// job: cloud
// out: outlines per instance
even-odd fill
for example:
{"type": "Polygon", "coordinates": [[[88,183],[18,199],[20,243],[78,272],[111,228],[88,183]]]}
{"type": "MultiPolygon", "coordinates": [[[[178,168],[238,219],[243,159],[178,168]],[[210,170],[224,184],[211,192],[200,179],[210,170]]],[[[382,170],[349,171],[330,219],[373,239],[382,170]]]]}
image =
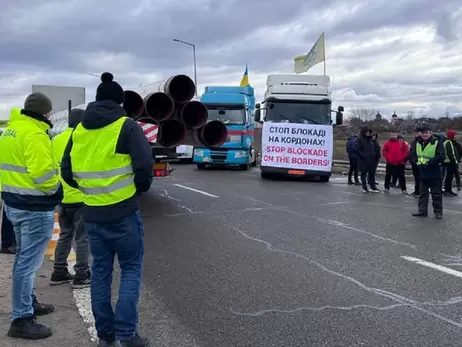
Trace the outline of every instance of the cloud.
{"type": "MultiPolygon", "coordinates": [[[[273,73],[293,73],[293,56],[306,53],[322,32],[326,33],[327,72],[331,77],[334,103],[350,107],[376,108],[388,117],[395,111],[403,114],[411,110],[441,117],[447,109],[452,114],[462,113],[462,12],[459,0],[448,0],[438,3],[428,0],[404,0],[399,2],[354,0],[291,0],[281,4],[263,1],[225,0],[157,0],[108,1],[70,0],[63,2],[52,0],[18,0],[4,2],[0,16],[0,118],[6,118],[11,106],[20,106],[34,84],[86,86],[88,100],[92,100],[99,80],[93,75],[110,70],[125,88],[133,88],[179,73],[193,75],[192,48],[172,41],[176,38],[194,43],[196,47],[199,89],[212,84],[239,84],[245,65],[249,64],[249,78],[260,100],[264,95],[266,75],[273,73]]],[[[313,74],[323,74],[323,65],[312,68],[313,74]]]]}

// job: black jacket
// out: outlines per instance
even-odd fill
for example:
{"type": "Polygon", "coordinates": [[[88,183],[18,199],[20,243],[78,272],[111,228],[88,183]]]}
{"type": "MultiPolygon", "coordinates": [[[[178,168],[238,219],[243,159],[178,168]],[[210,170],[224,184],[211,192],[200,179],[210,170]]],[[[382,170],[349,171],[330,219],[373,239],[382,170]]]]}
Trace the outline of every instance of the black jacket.
{"type": "MultiPolygon", "coordinates": [[[[153,179],[152,168],[154,161],[152,155],[152,149],[146,138],[142,129],[136,122],[131,119],[127,119],[123,125],[119,136],[116,148],[117,153],[130,155],[135,176],[134,181],[138,192],[132,197],[118,203],[112,205],[95,207],[84,206],[83,211],[83,215],[85,222],[99,223],[109,223],[116,222],[139,209],[138,202],[138,197],[141,193],[149,190],[153,179]]],[[[120,106],[112,101],[97,101],[89,104],[86,109],[81,122],[82,126],[87,129],[100,129],[110,124],[126,115],[126,111],[120,106]]],[[[79,187],[73,178],[70,154],[73,144],[72,137],[69,141],[64,153],[61,165],[61,173],[65,182],[75,188],[79,187]]]]}
{"type": "Polygon", "coordinates": [[[380,147],[377,141],[372,139],[372,136],[365,137],[366,132],[369,131],[369,127],[363,127],[357,140],[356,145],[356,152],[358,159],[358,171],[363,172],[375,172],[376,168],[381,155],[380,151],[380,147]]]}
{"type": "MultiPolygon", "coordinates": [[[[429,143],[434,144],[437,140],[438,142],[436,149],[435,155],[436,156],[429,160],[428,165],[418,165],[419,172],[421,180],[439,180],[442,178],[441,165],[444,161],[445,157],[445,151],[443,143],[437,137],[433,136],[426,141],[423,138],[419,137],[416,142],[422,144],[423,150],[429,143]]],[[[415,144],[413,150],[412,148],[413,162],[417,164],[417,155],[416,146],[415,144]]]]}

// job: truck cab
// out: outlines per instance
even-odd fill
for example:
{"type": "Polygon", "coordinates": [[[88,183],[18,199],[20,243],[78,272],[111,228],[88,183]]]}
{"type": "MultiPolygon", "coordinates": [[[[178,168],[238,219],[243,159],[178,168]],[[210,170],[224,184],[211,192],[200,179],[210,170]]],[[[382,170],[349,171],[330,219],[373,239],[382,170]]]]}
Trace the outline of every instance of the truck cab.
{"type": "Polygon", "coordinates": [[[254,89],[250,86],[243,87],[223,86],[207,86],[200,100],[207,107],[208,113],[208,121],[215,120],[221,121],[226,125],[228,132],[228,138],[226,142],[219,147],[213,148],[208,148],[201,146],[196,146],[194,150],[193,161],[199,169],[203,169],[208,165],[237,166],[244,170],[248,170],[251,165],[256,165],[257,154],[254,145],[254,118],[255,102],[254,89]]]}
{"type": "Polygon", "coordinates": [[[314,176],[327,183],[332,173],[333,159],[333,124],[341,125],[343,121],[343,107],[339,106],[336,111],[332,110],[332,103],[329,76],[305,75],[268,75],[267,80],[267,87],[263,102],[256,106],[255,121],[263,123],[262,138],[261,175],[264,179],[271,175],[314,176]],[[332,112],[336,113],[335,124],[332,119],[332,112]]]}

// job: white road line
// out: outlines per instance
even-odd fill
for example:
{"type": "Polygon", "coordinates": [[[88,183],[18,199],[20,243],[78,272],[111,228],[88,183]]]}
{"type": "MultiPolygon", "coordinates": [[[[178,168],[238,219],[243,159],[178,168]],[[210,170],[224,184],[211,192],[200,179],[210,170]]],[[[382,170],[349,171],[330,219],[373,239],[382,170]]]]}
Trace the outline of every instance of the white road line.
{"type": "Polygon", "coordinates": [[[401,256],[402,258],[411,262],[431,268],[457,277],[462,278],[462,272],[457,271],[450,268],[433,263],[417,258],[412,257],[408,256],[401,256]]]}
{"type": "Polygon", "coordinates": [[[179,184],[175,184],[173,185],[187,190],[188,190],[201,194],[207,196],[215,198],[219,198],[219,196],[203,191],[179,184]]]}
{"type": "MultiPolygon", "coordinates": [[[[95,323],[92,311],[91,304],[91,299],[90,288],[85,288],[83,289],[73,290],[73,297],[79,313],[87,327],[91,340],[92,341],[98,341],[97,334],[95,327],[95,323]]],[[[73,268],[75,264],[75,261],[69,261],[68,268],[70,273],[74,274],[75,273],[73,268]]]]}

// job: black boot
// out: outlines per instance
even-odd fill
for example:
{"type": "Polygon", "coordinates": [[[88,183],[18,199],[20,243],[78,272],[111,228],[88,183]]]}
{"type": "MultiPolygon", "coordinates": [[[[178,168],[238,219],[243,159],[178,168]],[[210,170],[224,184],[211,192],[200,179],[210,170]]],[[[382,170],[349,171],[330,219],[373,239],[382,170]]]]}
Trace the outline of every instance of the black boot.
{"type": "Polygon", "coordinates": [[[124,341],[119,341],[119,343],[120,347],[150,347],[151,345],[148,339],[142,338],[138,335],[135,335],[132,339],[124,341]]]}
{"type": "Polygon", "coordinates": [[[13,321],[7,334],[9,337],[33,340],[44,339],[52,336],[52,330],[49,328],[37,323],[32,315],[31,317],[24,318],[20,318],[13,321]]]}
{"type": "Polygon", "coordinates": [[[415,217],[427,217],[428,215],[428,213],[424,212],[418,212],[410,214],[415,217]]]}
{"type": "Polygon", "coordinates": [[[54,306],[49,304],[43,304],[38,302],[37,299],[35,299],[33,305],[34,311],[34,315],[37,316],[42,316],[50,314],[54,312],[54,306]]]}
{"type": "Polygon", "coordinates": [[[50,285],[59,285],[67,283],[71,283],[74,279],[75,276],[69,273],[69,272],[66,267],[66,269],[60,270],[54,270],[51,276],[50,281],[50,285]]]}

